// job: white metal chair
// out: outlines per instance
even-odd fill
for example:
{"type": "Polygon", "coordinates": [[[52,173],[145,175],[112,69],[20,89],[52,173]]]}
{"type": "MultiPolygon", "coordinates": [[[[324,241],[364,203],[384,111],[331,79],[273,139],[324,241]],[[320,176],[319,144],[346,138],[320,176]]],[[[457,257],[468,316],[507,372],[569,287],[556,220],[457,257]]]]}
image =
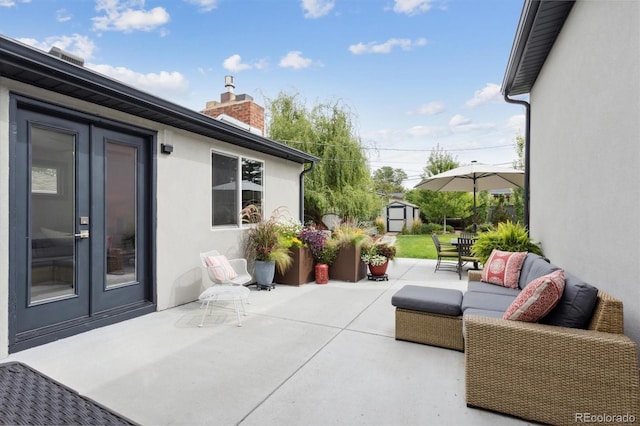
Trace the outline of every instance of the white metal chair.
{"type": "Polygon", "coordinates": [[[245,259],[228,259],[215,251],[200,253],[201,262],[207,271],[209,278],[213,284],[199,295],[199,299],[205,308],[199,327],[203,326],[205,318],[210,306],[213,309],[212,303],[219,301],[233,301],[238,321],[238,327],[242,325],[240,314],[240,307],[242,307],[243,313],[246,317],[245,301],[247,304],[250,290],[243,285],[251,281],[251,276],[247,271],[247,264],[245,259]]]}

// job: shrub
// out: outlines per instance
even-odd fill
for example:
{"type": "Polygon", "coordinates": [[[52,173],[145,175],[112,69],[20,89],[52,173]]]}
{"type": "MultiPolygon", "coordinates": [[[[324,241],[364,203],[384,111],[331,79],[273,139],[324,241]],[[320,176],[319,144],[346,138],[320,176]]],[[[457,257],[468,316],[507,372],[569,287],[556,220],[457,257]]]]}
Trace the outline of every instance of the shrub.
{"type": "Polygon", "coordinates": [[[380,236],[381,235],[386,233],[386,226],[384,218],[380,217],[376,217],[374,223],[375,228],[376,226],[377,232],[380,236]]]}
{"type": "Polygon", "coordinates": [[[416,218],[412,221],[411,226],[411,234],[416,235],[418,235],[422,233],[423,225],[422,221],[420,218],[416,218]]]}
{"type": "Polygon", "coordinates": [[[442,232],[443,228],[443,226],[439,224],[435,223],[428,223],[422,225],[422,234],[429,234],[442,232]]]}
{"type": "Polygon", "coordinates": [[[527,229],[519,223],[515,223],[508,221],[498,224],[497,230],[491,230],[486,232],[480,233],[472,247],[472,251],[473,255],[479,258],[481,263],[485,264],[494,249],[511,252],[528,252],[544,255],[539,245],[533,242],[530,238],[527,229]]]}

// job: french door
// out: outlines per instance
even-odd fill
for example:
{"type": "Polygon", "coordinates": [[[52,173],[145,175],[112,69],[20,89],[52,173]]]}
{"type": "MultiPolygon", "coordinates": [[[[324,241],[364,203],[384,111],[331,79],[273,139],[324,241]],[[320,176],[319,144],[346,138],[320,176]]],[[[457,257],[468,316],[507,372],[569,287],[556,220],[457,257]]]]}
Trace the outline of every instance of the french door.
{"type": "Polygon", "coordinates": [[[97,125],[89,120],[81,120],[35,109],[16,108],[17,135],[14,144],[14,170],[12,174],[15,190],[12,195],[13,228],[10,323],[10,351],[19,350],[132,316],[132,312],[140,314],[152,307],[152,285],[150,277],[150,200],[150,143],[149,136],[97,125]]]}

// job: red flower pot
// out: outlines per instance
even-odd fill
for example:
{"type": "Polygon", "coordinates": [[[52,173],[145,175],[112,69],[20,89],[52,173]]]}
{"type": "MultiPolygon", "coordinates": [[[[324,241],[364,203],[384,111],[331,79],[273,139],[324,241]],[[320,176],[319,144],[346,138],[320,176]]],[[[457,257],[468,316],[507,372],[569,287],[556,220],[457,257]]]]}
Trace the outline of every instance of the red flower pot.
{"type": "Polygon", "coordinates": [[[382,276],[386,274],[386,272],[388,265],[388,261],[381,265],[374,265],[370,264],[368,265],[369,269],[370,272],[372,276],[382,276]]]}
{"type": "Polygon", "coordinates": [[[315,280],[316,284],[327,284],[328,282],[328,274],[329,268],[327,264],[316,264],[315,267],[315,280]]]}

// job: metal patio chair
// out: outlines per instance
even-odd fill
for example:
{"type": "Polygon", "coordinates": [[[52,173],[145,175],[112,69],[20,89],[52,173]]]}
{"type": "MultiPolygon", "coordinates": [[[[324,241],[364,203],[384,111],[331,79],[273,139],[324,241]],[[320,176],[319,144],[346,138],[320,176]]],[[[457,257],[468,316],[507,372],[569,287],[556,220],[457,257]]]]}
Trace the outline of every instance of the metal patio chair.
{"type": "Polygon", "coordinates": [[[448,270],[456,272],[458,267],[458,261],[459,257],[458,252],[456,248],[452,246],[443,246],[439,240],[436,234],[432,234],[432,239],[436,248],[437,254],[437,263],[434,272],[441,270],[448,270]]]}
{"type": "Polygon", "coordinates": [[[213,303],[220,301],[232,301],[237,315],[238,327],[242,325],[240,314],[240,308],[242,308],[243,314],[246,316],[245,302],[248,302],[250,290],[243,285],[251,281],[251,276],[247,270],[247,263],[245,259],[228,259],[214,250],[208,252],[200,253],[200,258],[203,266],[206,270],[212,285],[200,294],[199,299],[202,303],[205,309],[199,327],[203,326],[205,318],[210,306],[213,310],[213,303]]]}

